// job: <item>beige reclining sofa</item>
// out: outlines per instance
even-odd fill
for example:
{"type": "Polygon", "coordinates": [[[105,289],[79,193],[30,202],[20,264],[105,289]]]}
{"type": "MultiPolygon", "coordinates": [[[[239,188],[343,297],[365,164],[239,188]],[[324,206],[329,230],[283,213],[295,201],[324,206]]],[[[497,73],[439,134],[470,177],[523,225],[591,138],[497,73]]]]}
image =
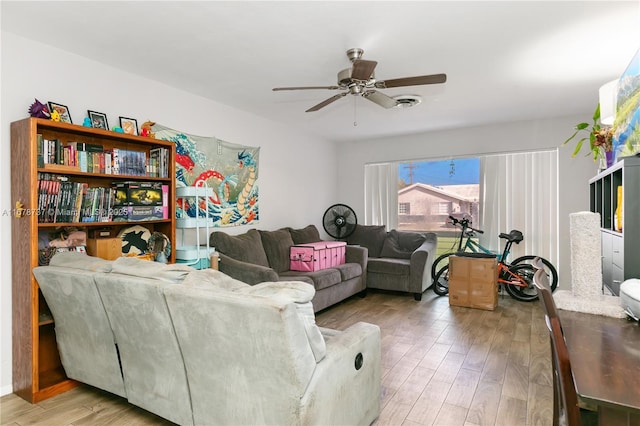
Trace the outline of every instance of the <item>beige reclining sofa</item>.
{"type": "Polygon", "coordinates": [[[121,258],[112,262],[73,252],[55,254],[49,266],[35,268],[34,273],[53,316],[62,364],[68,377],[124,397],[132,403],[180,425],[276,424],[370,425],[380,413],[381,353],[379,327],[357,322],[342,332],[316,327],[312,301],[315,294],[313,286],[300,282],[266,282],[252,287],[215,270],[196,270],[180,265],[167,265],[130,258],[121,258]]]}

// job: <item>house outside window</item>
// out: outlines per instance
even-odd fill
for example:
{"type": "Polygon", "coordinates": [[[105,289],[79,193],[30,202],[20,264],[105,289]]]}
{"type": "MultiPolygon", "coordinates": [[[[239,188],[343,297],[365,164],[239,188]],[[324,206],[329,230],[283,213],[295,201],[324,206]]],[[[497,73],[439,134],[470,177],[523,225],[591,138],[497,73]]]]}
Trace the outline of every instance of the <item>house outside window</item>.
{"type": "Polygon", "coordinates": [[[480,169],[480,158],[475,158],[434,161],[420,161],[398,164],[398,171],[399,180],[398,189],[398,230],[436,232],[440,236],[454,235],[458,230],[450,225],[449,215],[459,218],[467,217],[471,219],[473,223],[478,223],[479,217],[479,205],[480,187],[479,183],[480,169]]]}

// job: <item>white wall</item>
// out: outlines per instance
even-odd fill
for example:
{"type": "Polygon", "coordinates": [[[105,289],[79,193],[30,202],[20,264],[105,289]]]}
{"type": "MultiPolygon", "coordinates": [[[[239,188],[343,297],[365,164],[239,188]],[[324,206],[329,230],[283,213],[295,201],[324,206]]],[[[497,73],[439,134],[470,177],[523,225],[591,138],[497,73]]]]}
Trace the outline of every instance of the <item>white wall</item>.
{"type": "MultiPolygon", "coordinates": [[[[261,229],[276,229],[283,226],[303,227],[313,222],[322,231],[322,214],[326,207],[338,201],[335,197],[337,184],[335,146],[321,139],[296,132],[283,126],[150,80],[144,79],[78,56],[3,32],[1,36],[1,114],[0,191],[1,211],[11,210],[9,128],[10,122],[28,117],[27,109],[36,97],[42,102],[54,101],[68,106],[75,124],[81,123],[88,109],[106,113],[111,126],[117,125],[119,116],[136,118],[139,124],[149,119],[166,126],[196,135],[215,136],[228,142],[261,147],[259,176],[260,192],[260,223],[252,226],[261,229]],[[307,180],[294,178],[302,175],[324,177],[315,182],[311,192],[307,180]]],[[[9,215],[0,215],[0,309],[0,395],[11,392],[12,375],[11,340],[11,246],[22,242],[11,240],[11,224],[9,215]]],[[[242,226],[235,228],[225,228],[231,233],[244,232],[251,227],[242,226]]]]}
{"type": "MultiPolygon", "coordinates": [[[[235,143],[261,146],[260,161],[260,223],[254,226],[262,229],[274,229],[287,225],[299,227],[312,223],[322,229],[321,216],[327,206],[335,202],[343,202],[353,206],[359,217],[364,217],[363,181],[364,165],[368,163],[414,159],[443,158],[487,153],[508,152],[555,147],[569,135],[572,127],[585,117],[571,117],[541,121],[513,123],[343,144],[338,151],[334,145],[260,118],[134,75],[3,32],[1,44],[0,171],[0,192],[1,212],[11,208],[10,177],[9,123],[27,116],[28,107],[36,96],[41,101],[54,101],[67,105],[75,123],[80,123],[88,108],[106,113],[111,124],[115,126],[119,115],[136,118],[140,124],[149,118],[163,125],[194,134],[217,137],[235,143]],[[322,177],[310,192],[304,180],[294,179],[302,174],[322,177]]],[[[560,285],[565,288],[570,284],[568,226],[568,213],[588,209],[588,179],[595,174],[595,165],[586,158],[570,159],[571,147],[560,148],[560,256],[559,263],[560,285]]],[[[10,216],[0,215],[0,280],[0,395],[11,393],[11,245],[21,243],[10,241],[10,216]]],[[[227,229],[231,233],[245,232],[249,227],[227,229]]]]}
{"type": "MultiPolygon", "coordinates": [[[[339,196],[353,207],[358,217],[364,217],[364,164],[417,159],[433,159],[484,154],[556,148],[569,136],[574,125],[584,120],[584,117],[566,117],[558,119],[508,123],[504,124],[452,130],[350,143],[340,147],[339,162],[339,196]]],[[[596,174],[596,166],[593,161],[580,155],[575,158],[570,158],[574,146],[559,147],[559,218],[560,240],[558,265],[559,285],[565,289],[570,288],[569,213],[589,210],[589,194],[588,179],[596,174]]]]}

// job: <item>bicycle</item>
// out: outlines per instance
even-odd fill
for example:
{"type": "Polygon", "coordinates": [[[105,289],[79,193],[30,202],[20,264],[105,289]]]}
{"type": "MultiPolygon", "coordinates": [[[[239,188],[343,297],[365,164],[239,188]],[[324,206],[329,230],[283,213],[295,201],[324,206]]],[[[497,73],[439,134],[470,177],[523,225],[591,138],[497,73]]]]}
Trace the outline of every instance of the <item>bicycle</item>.
{"type": "MultiPolygon", "coordinates": [[[[464,252],[494,254],[498,256],[499,260],[503,255],[498,254],[482,246],[480,243],[473,239],[478,234],[482,234],[485,232],[470,226],[471,222],[467,217],[459,220],[452,216],[448,216],[454,226],[459,225],[462,229],[457,242],[457,252],[464,251],[464,252]],[[462,243],[466,236],[466,242],[462,243]]],[[[510,263],[513,265],[526,263],[533,265],[536,258],[540,259],[549,278],[551,288],[553,292],[558,284],[558,277],[557,270],[551,262],[538,256],[526,255],[517,258],[510,263]]],[[[439,256],[432,264],[431,273],[432,279],[435,279],[435,275],[444,265],[448,264],[448,257],[456,252],[449,252],[439,256]]],[[[505,262],[510,251],[507,251],[503,258],[505,262]]]]}
{"type": "MultiPolygon", "coordinates": [[[[496,257],[498,261],[498,284],[503,285],[509,295],[515,299],[525,302],[530,302],[538,298],[538,292],[533,282],[533,277],[539,268],[529,263],[510,264],[506,262],[513,243],[519,244],[524,238],[521,231],[513,230],[507,234],[501,233],[499,237],[507,241],[501,254],[496,254],[483,247],[475,241],[465,243],[465,248],[469,245],[473,251],[466,255],[482,257],[496,257]]],[[[438,270],[433,281],[433,290],[438,296],[443,296],[449,293],[449,265],[447,264],[438,270]]],[[[458,220],[450,216],[454,224],[460,223],[463,228],[457,247],[462,248],[462,239],[466,234],[468,242],[480,230],[471,228],[468,219],[458,220]]],[[[524,256],[519,260],[528,260],[541,263],[546,269],[550,266],[555,283],[551,291],[557,286],[557,273],[551,263],[537,256],[524,256]]],[[[446,253],[438,258],[436,262],[449,258],[453,253],[446,253]]]]}

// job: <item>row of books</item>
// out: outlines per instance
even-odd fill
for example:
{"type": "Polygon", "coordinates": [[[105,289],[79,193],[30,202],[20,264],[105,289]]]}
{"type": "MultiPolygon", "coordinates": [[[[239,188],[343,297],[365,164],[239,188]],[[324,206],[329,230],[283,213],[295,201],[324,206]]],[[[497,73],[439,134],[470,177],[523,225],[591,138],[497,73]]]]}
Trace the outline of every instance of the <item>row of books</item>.
{"type": "Polygon", "coordinates": [[[162,147],[153,148],[148,152],[116,148],[104,149],[103,145],[71,141],[64,144],[58,139],[46,139],[38,133],[37,159],[39,168],[45,168],[45,164],[52,164],[75,167],[81,172],[120,175],[141,176],[169,178],[169,149],[162,147]]]}
{"type": "Polygon", "coordinates": [[[87,223],[121,221],[138,221],[164,219],[168,219],[168,185],[161,185],[163,198],[160,205],[146,206],[119,205],[116,201],[116,195],[119,189],[115,183],[113,187],[89,187],[88,183],[70,181],[67,176],[47,173],[38,173],[38,223],[87,223]]]}

